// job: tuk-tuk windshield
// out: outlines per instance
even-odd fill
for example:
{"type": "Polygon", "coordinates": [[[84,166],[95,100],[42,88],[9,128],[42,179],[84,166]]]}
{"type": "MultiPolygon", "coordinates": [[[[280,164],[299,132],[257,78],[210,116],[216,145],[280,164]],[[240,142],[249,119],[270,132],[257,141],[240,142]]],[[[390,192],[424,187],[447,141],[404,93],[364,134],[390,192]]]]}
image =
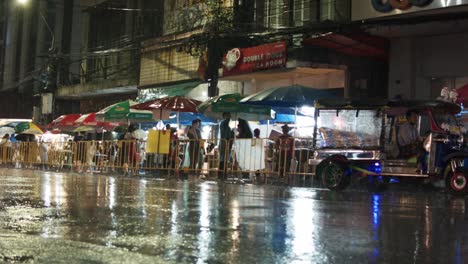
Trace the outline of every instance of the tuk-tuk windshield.
{"type": "Polygon", "coordinates": [[[447,124],[451,126],[457,126],[458,124],[456,119],[455,116],[450,114],[434,113],[433,116],[438,126],[441,127],[443,123],[444,124],[447,124]]]}
{"type": "Polygon", "coordinates": [[[322,148],[356,148],[361,149],[378,148],[380,145],[380,137],[382,126],[382,116],[378,114],[377,110],[327,110],[320,110],[319,116],[317,120],[318,130],[318,146],[322,148]]]}

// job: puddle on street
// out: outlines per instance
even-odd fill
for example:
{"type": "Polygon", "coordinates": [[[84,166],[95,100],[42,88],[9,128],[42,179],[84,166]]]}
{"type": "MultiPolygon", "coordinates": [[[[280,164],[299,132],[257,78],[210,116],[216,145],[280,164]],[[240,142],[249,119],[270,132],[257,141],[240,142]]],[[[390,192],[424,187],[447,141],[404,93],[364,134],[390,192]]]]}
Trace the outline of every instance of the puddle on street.
{"type": "Polygon", "coordinates": [[[72,258],[74,262],[139,263],[367,263],[398,263],[402,260],[419,263],[462,263],[468,254],[466,208],[466,199],[453,199],[440,192],[409,191],[393,190],[378,195],[359,190],[351,190],[339,193],[319,189],[229,184],[198,181],[194,182],[94,175],[85,175],[13,170],[0,170],[0,262],[66,262],[72,258]]]}

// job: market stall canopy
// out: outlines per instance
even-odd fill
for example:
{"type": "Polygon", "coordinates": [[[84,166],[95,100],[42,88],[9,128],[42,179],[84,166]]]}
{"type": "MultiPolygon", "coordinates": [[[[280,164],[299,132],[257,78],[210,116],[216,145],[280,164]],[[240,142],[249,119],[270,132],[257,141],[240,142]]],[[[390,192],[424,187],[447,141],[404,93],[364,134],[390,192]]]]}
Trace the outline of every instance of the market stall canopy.
{"type": "Polygon", "coordinates": [[[277,107],[291,107],[312,106],[315,100],[325,98],[335,98],[344,96],[344,88],[318,89],[297,85],[293,85],[291,86],[279,87],[262,90],[243,99],[239,102],[243,104],[264,106],[277,107]]]}
{"type": "Polygon", "coordinates": [[[96,113],[96,120],[101,121],[119,121],[123,122],[138,121],[152,120],[153,114],[151,111],[141,110],[132,109],[131,106],[137,105],[138,103],[134,101],[130,100],[125,100],[127,101],[120,102],[109,106],[101,110],[96,113]]]}
{"type": "Polygon", "coordinates": [[[74,128],[74,121],[81,117],[81,114],[69,114],[67,115],[63,115],[54,120],[50,123],[47,126],[48,129],[52,129],[67,130],[72,131],[74,128]]]}
{"type": "Polygon", "coordinates": [[[241,118],[247,120],[253,121],[273,119],[276,113],[268,106],[241,105],[239,102],[241,101],[242,97],[239,93],[232,93],[214,97],[199,105],[197,109],[201,112],[208,117],[215,119],[222,119],[222,115],[225,111],[231,113],[232,118],[241,118]]]}

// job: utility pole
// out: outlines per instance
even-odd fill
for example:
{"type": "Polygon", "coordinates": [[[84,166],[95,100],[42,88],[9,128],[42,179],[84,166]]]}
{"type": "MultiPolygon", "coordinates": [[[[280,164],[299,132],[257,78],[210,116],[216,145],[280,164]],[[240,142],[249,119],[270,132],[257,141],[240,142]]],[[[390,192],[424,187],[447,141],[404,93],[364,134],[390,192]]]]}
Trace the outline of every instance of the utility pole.
{"type": "Polygon", "coordinates": [[[208,59],[207,72],[206,74],[208,82],[208,96],[213,97],[219,95],[218,81],[219,77],[219,73],[218,71],[222,64],[224,46],[223,41],[219,36],[212,36],[208,41],[207,45],[208,55],[208,59]]]}
{"type": "Polygon", "coordinates": [[[212,0],[207,2],[209,2],[211,19],[208,32],[207,49],[207,54],[208,56],[206,78],[208,82],[208,96],[211,97],[219,95],[218,81],[219,79],[219,69],[222,67],[223,55],[229,48],[241,46],[247,44],[244,40],[248,39],[238,34],[250,32],[253,27],[254,9],[255,0],[235,0],[231,9],[224,7],[222,1],[216,0],[212,0]]]}
{"type": "Polygon", "coordinates": [[[42,118],[44,123],[50,123],[54,117],[55,107],[55,93],[57,89],[57,77],[59,65],[59,59],[55,51],[56,50],[49,50],[49,60],[46,69],[44,73],[44,77],[43,86],[39,93],[41,97],[41,113],[43,116],[42,118]]]}

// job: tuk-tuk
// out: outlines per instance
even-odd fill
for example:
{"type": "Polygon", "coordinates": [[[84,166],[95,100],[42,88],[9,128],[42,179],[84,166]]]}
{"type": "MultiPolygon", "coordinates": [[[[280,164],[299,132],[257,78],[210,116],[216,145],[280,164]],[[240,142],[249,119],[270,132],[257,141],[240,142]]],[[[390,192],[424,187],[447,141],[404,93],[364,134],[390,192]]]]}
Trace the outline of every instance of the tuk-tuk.
{"type": "Polygon", "coordinates": [[[311,165],[316,165],[316,173],[321,179],[324,186],[332,190],[338,190],[346,188],[350,184],[352,176],[367,177],[372,181],[382,185],[388,183],[391,177],[408,177],[422,179],[427,182],[445,180],[446,188],[453,194],[461,195],[468,193],[468,158],[462,129],[458,124],[454,114],[460,113],[460,107],[454,103],[443,101],[371,101],[326,99],[316,101],[314,137],[315,138],[314,157],[311,161],[311,165]],[[403,150],[398,141],[399,130],[407,120],[404,118],[409,110],[417,114],[417,120],[414,125],[418,138],[412,153],[403,150]]]}

